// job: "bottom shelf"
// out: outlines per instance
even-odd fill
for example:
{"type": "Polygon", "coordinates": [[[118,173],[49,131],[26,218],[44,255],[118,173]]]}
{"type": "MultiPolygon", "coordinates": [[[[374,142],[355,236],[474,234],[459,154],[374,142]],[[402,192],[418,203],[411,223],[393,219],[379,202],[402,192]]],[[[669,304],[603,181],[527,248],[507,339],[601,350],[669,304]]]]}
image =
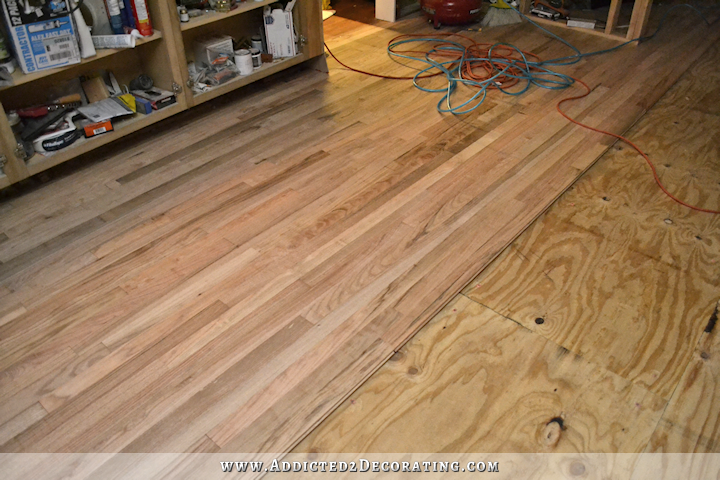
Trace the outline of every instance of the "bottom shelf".
{"type": "Polygon", "coordinates": [[[47,155],[35,154],[32,158],[27,161],[27,166],[29,175],[33,175],[87,152],[118,139],[128,134],[136,131],[180,112],[182,109],[181,104],[177,103],[170,106],[146,115],[138,114],[131,118],[117,122],[114,126],[115,129],[111,132],[88,139],[82,138],[78,140],[70,146],[51,155],[47,155]]]}
{"type": "Polygon", "coordinates": [[[271,63],[264,64],[250,75],[243,76],[239,76],[225,83],[205,92],[195,94],[193,98],[193,105],[197,105],[222,95],[237,88],[244,86],[297,64],[301,63],[307,59],[304,53],[295,56],[274,61],[271,63]]]}
{"type": "Polygon", "coordinates": [[[612,40],[622,42],[626,41],[625,36],[605,33],[605,31],[600,29],[590,29],[574,27],[571,27],[566,24],[566,20],[550,20],[533,15],[528,14],[528,18],[542,26],[551,26],[573,31],[591,34],[612,40]]]}
{"type": "MultiPolygon", "coordinates": [[[[137,114],[134,117],[114,123],[114,131],[89,139],[81,138],[69,147],[50,155],[36,154],[26,162],[27,172],[22,177],[31,176],[65,162],[125,136],[176,114],[188,108],[205,102],[241,87],[303,62],[309,58],[302,52],[296,56],[279,60],[264,65],[248,76],[240,76],[211,90],[196,95],[190,99],[190,106],[180,102],[147,115],[137,114]]],[[[0,190],[12,183],[6,175],[0,174],[0,190]]]]}

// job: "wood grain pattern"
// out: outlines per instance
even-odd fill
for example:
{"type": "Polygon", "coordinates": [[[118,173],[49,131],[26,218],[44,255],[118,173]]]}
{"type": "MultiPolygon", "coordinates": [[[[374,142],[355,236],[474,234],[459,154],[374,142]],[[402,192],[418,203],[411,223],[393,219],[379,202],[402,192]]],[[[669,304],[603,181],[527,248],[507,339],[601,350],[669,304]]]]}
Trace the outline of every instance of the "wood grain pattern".
{"type": "Polygon", "coordinates": [[[718,361],[720,354],[717,329],[709,333],[705,333],[693,355],[670,401],[646,450],[650,452],[674,452],[717,453],[720,449],[720,432],[718,404],[718,395],[720,391],[718,380],[718,361]]]}
{"type": "MultiPolygon", "coordinates": [[[[3,451],[137,452],[142,451],[287,451],[413,335],[611,145],[606,139],[569,125],[554,112],[554,103],[566,93],[535,89],[523,99],[493,97],[472,115],[456,119],[434,111],[435,99],[403,83],[360,76],[331,64],[330,75],[302,69],[252,87],[252,95],[225,96],[139,136],[120,150],[106,152],[103,161],[72,172],[46,186],[6,200],[0,216],[0,289],[0,366],[8,393],[1,398],[3,451]]],[[[595,57],[574,67],[594,89],[593,95],[569,108],[575,116],[621,132],[630,126],[720,34],[714,31],[683,30],[682,20],[674,37],[620,52],[612,60],[595,57]]],[[[580,430],[603,432],[598,448],[638,450],[644,432],[625,436],[584,414],[588,376],[632,402],[650,405],[637,414],[643,423],[655,420],[655,394],[584,359],[582,373],[564,373],[570,355],[547,368],[573,385],[565,401],[578,420],[566,449],[577,450],[592,444],[580,430]]],[[[373,69],[399,74],[407,69],[387,59],[380,47],[398,33],[429,30],[419,17],[396,24],[391,31],[364,25],[332,44],[337,54],[373,69]]],[[[524,47],[559,57],[565,50],[526,24],[498,30],[493,40],[519,38],[524,47]]],[[[705,299],[705,285],[672,277],[663,289],[684,288],[690,298],[705,299]]],[[[556,351],[547,340],[531,340],[528,347],[543,352],[556,351]]],[[[598,40],[578,36],[572,40],[587,50],[598,40]]],[[[657,295],[657,305],[671,310],[681,308],[657,295]]],[[[622,416],[630,412],[608,404],[608,415],[622,416]]],[[[647,365],[663,362],[649,354],[647,365]]],[[[697,304],[686,311],[703,312],[697,304]]]]}
{"type": "Polygon", "coordinates": [[[700,276],[678,271],[597,235],[556,219],[551,212],[541,223],[535,224],[519,242],[508,250],[502,260],[482,273],[465,292],[471,298],[501,314],[515,320],[573,352],[645,387],[667,399],[677,384],[717,300],[718,287],[703,280],[700,276]],[[536,324],[537,317],[545,320],[540,326],[536,324]]]}
{"type": "MultiPolygon", "coordinates": [[[[720,345],[717,323],[719,291],[717,217],[677,206],[659,191],[641,158],[622,144],[616,144],[537,220],[418,333],[291,452],[292,459],[305,460],[331,452],[639,452],[719,452],[720,446],[717,405],[720,345]]],[[[668,188],[703,206],[717,209],[720,138],[716,134],[717,114],[708,113],[694,100],[706,94],[704,77],[720,59],[720,50],[713,46],[630,131],[627,136],[651,153],[668,188]]],[[[564,142],[526,155],[559,155],[574,144],[567,135],[564,142]]],[[[636,469],[637,478],[661,474],[645,462],[636,469]]],[[[453,203],[439,200],[445,210],[453,203]]]]}
{"type": "Polygon", "coordinates": [[[458,296],[322,424],[299,444],[295,452],[566,452],[580,451],[642,452],[666,404],[662,399],[512,322],[463,296],[458,296]]]}

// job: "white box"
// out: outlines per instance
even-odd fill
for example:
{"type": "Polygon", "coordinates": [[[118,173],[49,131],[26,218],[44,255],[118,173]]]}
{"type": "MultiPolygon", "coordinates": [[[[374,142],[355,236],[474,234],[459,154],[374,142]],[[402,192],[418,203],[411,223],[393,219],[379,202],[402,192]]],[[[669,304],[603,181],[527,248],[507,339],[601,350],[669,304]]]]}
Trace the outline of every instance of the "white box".
{"type": "Polygon", "coordinates": [[[287,5],[284,10],[277,8],[272,10],[269,6],[264,8],[264,21],[267,47],[268,53],[273,55],[274,58],[285,58],[297,55],[296,39],[293,22],[292,8],[293,8],[296,0],[292,0],[287,5]]]}
{"type": "Polygon", "coordinates": [[[232,59],[234,53],[232,37],[224,35],[222,36],[206,37],[195,40],[194,47],[194,61],[198,67],[206,66],[210,66],[220,53],[229,54],[232,59]]]}
{"type": "Polygon", "coordinates": [[[15,56],[23,72],[27,74],[37,71],[79,63],[81,59],[74,24],[64,4],[60,5],[52,2],[32,9],[31,13],[25,13],[24,5],[16,0],[2,0],[2,8],[9,36],[11,37],[15,56]]]}

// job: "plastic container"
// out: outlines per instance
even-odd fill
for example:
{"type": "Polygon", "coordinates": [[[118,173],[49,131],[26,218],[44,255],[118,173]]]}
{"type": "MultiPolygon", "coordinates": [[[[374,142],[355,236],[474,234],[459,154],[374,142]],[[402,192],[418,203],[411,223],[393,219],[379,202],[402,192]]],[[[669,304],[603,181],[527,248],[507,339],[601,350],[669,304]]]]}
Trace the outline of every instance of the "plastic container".
{"type": "Polygon", "coordinates": [[[252,60],[252,66],[255,70],[256,69],[260,68],[262,65],[261,52],[259,49],[255,48],[251,48],[250,51],[251,56],[252,60]]]}
{"type": "Polygon", "coordinates": [[[255,35],[251,37],[251,47],[257,49],[262,52],[263,51],[262,44],[262,37],[259,35],[255,35]]]}
{"type": "Polygon", "coordinates": [[[240,75],[250,75],[253,71],[253,63],[252,56],[249,50],[245,49],[241,49],[236,51],[235,52],[235,63],[239,71],[240,75]]]}

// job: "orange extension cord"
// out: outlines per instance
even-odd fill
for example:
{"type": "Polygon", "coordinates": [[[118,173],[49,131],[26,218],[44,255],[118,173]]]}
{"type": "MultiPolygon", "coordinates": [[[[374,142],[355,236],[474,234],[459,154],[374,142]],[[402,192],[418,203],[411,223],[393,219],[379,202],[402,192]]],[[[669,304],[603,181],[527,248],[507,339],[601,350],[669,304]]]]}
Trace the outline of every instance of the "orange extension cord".
{"type": "MultiPolygon", "coordinates": [[[[488,79],[497,74],[498,70],[492,60],[482,61],[464,62],[463,67],[463,77],[480,82],[488,79]]],[[[465,58],[489,58],[492,44],[481,44],[464,35],[456,33],[433,33],[433,37],[459,37],[469,42],[465,52],[465,58]]],[[[373,77],[394,80],[413,80],[434,77],[443,74],[440,72],[418,76],[393,76],[373,73],[354,68],[346,64],[336,57],[327,44],[323,44],[332,58],[342,66],[349,70],[373,77]]],[[[492,51],[492,58],[498,60],[506,60],[524,62],[518,51],[507,46],[495,45],[492,51]]],[[[509,67],[505,70],[509,75],[500,75],[493,81],[505,88],[510,88],[519,82],[518,76],[524,72],[518,67],[509,67]]],[[[460,61],[462,55],[456,52],[441,50],[443,43],[436,43],[433,47],[434,52],[431,56],[435,61],[460,61]]],[[[412,38],[423,38],[428,36],[424,34],[404,34],[394,38],[389,42],[389,46],[397,41],[412,38]]],[[[424,57],[428,52],[420,50],[399,50],[388,48],[395,53],[401,53],[405,55],[415,54],[424,57]]],[[[538,61],[541,60],[537,55],[529,52],[523,52],[526,58],[531,58],[538,61]]],[[[529,70],[540,72],[536,67],[529,70]]],[[[493,84],[488,88],[497,88],[493,84]]]]}
{"type": "Polygon", "coordinates": [[[658,176],[655,165],[643,151],[634,143],[625,137],[614,133],[595,128],[580,122],[572,118],[562,111],[561,106],[566,102],[576,100],[588,96],[591,92],[590,87],[583,81],[573,77],[574,80],[585,87],[586,92],[580,95],[566,98],[557,103],[556,108],[561,115],[571,122],[584,128],[613,137],[622,141],[634,148],[645,160],[651,169],[655,182],[666,195],[676,202],[690,209],[702,212],[714,214],[720,214],[720,211],[702,208],[687,203],[679,199],[667,190],[658,176]]]}
{"type": "MultiPolygon", "coordinates": [[[[635,144],[624,136],[592,127],[575,120],[562,111],[561,107],[564,103],[580,99],[589,95],[592,91],[586,83],[576,78],[571,77],[576,82],[585,87],[586,92],[580,95],[566,98],[559,101],[556,107],[559,113],[569,121],[584,128],[613,137],[624,142],[632,147],[644,158],[651,170],[656,183],[667,196],[679,204],[696,211],[720,215],[720,211],[702,208],[686,203],[670,193],[662,183],[657,173],[655,165],[643,151],[635,144]]],[[[467,62],[463,63],[463,77],[480,82],[487,80],[497,74],[499,68],[490,60],[467,62]]],[[[466,36],[455,33],[434,33],[432,36],[459,37],[471,43],[465,47],[465,58],[488,58],[490,44],[480,44],[466,36]]],[[[337,58],[325,42],[325,47],[332,58],[349,70],[359,73],[379,78],[395,80],[411,80],[432,77],[442,74],[442,72],[420,76],[390,76],[364,71],[348,66],[337,58]]],[[[523,62],[522,58],[517,50],[500,45],[493,48],[492,59],[512,60],[523,62]]],[[[518,75],[523,72],[510,66],[507,70],[509,76],[500,75],[493,81],[505,88],[511,87],[519,82],[518,75]]],[[[443,45],[435,45],[433,55],[444,61],[460,60],[463,55],[450,51],[445,52],[437,49],[443,45]]],[[[407,34],[393,38],[388,45],[392,44],[401,39],[416,37],[427,37],[422,34],[407,34]]],[[[427,51],[400,51],[405,55],[416,54],[425,56],[427,51]]],[[[540,61],[539,56],[529,52],[522,52],[527,57],[540,61]]]]}

